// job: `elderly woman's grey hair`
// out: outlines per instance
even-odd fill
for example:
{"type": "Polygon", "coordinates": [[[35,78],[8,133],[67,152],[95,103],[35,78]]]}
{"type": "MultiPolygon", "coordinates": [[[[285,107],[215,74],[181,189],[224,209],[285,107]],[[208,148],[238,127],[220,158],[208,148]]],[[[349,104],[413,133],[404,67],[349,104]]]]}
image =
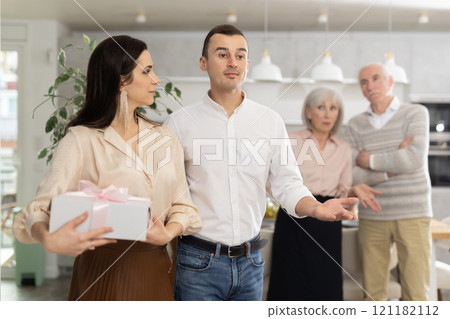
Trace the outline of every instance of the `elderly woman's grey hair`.
{"type": "Polygon", "coordinates": [[[304,124],[309,130],[313,130],[312,121],[306,117],[306,110],[319,105],[325,101],[325,100],[330,99],[335,103],[338,108],[338,116],[336,121],[330,132],[333,135],[337,133],[342,125],[344,113],[342,99],[341,94],[335,90],[327,87],[320,87],[311,91],[306,97],[304,101],[302,112],[302,119],[304,124]]]}

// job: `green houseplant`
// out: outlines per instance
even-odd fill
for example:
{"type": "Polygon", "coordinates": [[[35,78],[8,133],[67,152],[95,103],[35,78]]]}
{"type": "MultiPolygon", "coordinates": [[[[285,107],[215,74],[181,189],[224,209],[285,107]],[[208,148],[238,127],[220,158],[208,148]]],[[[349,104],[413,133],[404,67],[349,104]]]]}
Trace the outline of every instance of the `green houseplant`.
{"type": "MultiPolygon", "coordinates": [[[[33,117],[36,110],[45,103],[50,101],[54,109],[47,121],[45,127],[45,133],[49,135],[51,144],[41,149],[38,155],[38,159],[47,158],[47,165],[51,160],[54,152],[59,142],[64,136],[66,126],[76,115],[80,110],[84,103],[86,90],[86,76],[83,71],[67,64],[67,55],[72,49],[87,50],[91,52],[96,48],[96,39],[91,40],[85,33],[83,36],[84,47],[76,47],[72,44],[68,44],[61,48],[58,57],[58,64],[62,69],[62,71],[55,80],[53,84],[45,95],[46,99],[33,109],[33,117]],[[69,94],[62,94],[60,89],[64,84],[69,90],[69,94]]],[[[161,101],[157,101],[161,96],[162,91],[180,105],[182,95],[180,90],[176,87],[170,81],[166,81],[162,86],[158,87],[154,97],[154,102],[152,105],[140,107],[139,112],[144,114],[149,110],[159,115],[163,112],[172,113],[172,110],[161,101]],[[163,106],[162,111],[159,105],[163,106]]]]}

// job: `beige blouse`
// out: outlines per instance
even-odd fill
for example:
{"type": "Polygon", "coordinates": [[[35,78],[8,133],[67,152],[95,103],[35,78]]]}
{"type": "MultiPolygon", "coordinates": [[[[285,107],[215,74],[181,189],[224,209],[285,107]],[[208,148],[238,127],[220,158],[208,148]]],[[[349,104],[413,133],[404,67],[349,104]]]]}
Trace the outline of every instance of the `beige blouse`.
{"type": "Polygon", "coordinates": [[[166,214],[165,220],[169,223],[174,222],[180,223],[183,228],[183,236],[196,232],[201,229],[201,222],[197,209],[192,202],[185,176],[183,151],[178,140],[171,130],[165,125],[157,126],[139,118],[139,136],[133,139],[138,142],[137,155],[115,130],[110,126],[105,129],[96,129],[83,126],[71,127],[64,138],[60,142],[54,156],[50,167],[40,184],[35,198],[20,212],[16,215],[13,227],[14,233],[18,240],[25,243],[32,243],[36,242],[30,231],[33,224],[37,222],[49,223],[51,198],[64,192],[77,190],[79,180],[88,180],[103,188],[113,185],[117,187],[127,187],[129,195],[150,198],[152,213],[158,216],[166,214]]]}
{"type": "Polygon", "coordinates": [[[320,152],[317,141],[310,130],[301,130],[303,131],[289,132],[289,138],[297,140],[297,145],[292,145],[293,151],[305,185],[308,187],[312,194],[316,195],[336,197],[345,197],[352,184],[352,149],[348,143],[334,136],[328,139],[324,149],[320,152]]]}

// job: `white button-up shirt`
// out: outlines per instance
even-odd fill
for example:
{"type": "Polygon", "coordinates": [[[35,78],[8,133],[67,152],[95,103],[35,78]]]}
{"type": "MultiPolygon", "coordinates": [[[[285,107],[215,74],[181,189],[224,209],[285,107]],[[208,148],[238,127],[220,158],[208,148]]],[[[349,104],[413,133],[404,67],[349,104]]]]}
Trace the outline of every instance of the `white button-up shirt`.
{"type": "Polygon", "coordinates": [[[244,97],[243,101],[229,118],[223,107],[213,101],[210,97],[206,96],[201,102],[185,107],[170,115],[166,123],[175,133],[183,146],[187,179],[193,201],[197,206],[202,219],[203,229],[194,235],[203,239],[228,245],[240,244],[256,236],[260,230],[266,207],[265,200],[266,196],[265,185],[269,178],[273,196],[294,216],[296,203],[305,196],[312,196],[309,190],[304,185],[291,148],[284,123],[279,114],[270,109],[244,97]]]}
{"type": "Polygon", "coordinates": [[[369,121],[373,127],[377,129],[381,129],[393,116],[400,106],[400,102],[397,97],[394,97],[389,105],[385,111],[385,112],[379,115],[374,112],[373,111],[371,106],[369,106],[368,111],[368,112],[370,116],[368,117],[369,121]]]}

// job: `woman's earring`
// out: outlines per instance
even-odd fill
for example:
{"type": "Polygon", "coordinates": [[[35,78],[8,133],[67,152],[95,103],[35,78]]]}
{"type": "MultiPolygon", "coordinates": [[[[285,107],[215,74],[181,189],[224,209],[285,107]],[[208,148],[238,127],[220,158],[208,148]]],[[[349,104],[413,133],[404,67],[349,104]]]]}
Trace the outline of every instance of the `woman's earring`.
{"type": "Polygon", "coordinates": [[[126,90],[122,90],[120,96],[120,102],[119,119],[122,123],[123,122],[125,130],[126,132],[128,125],[128,107],[127,94],[126,90]]]}

